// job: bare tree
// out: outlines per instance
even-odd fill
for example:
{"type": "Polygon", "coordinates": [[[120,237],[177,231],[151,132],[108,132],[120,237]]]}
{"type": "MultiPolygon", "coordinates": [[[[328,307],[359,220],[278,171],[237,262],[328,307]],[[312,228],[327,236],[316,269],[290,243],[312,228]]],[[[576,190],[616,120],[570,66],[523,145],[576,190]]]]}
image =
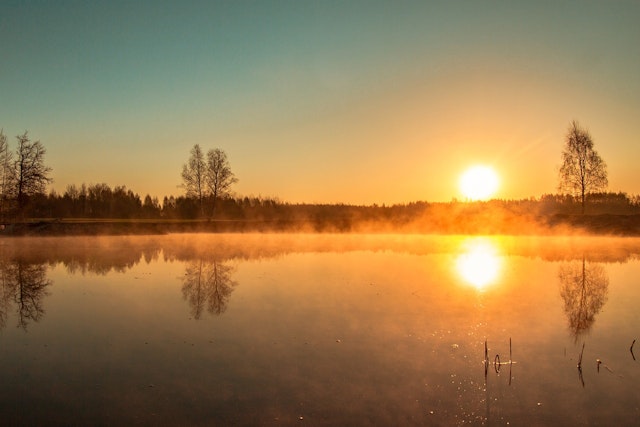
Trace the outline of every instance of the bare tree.
{"type": "Polygon", "coordinates": [[[18,144],[16,151],[16,158],[14,162],[14,183],[15,193],[19,211],[22,211],[28,200],[29,196],[44,193],[47,185],[53,180],[48,176],[52,169],[44,164],[44,157],[46,150],[42,144],[38,141],[32,142],[25,130],[25,134],[17,136],[18,144]]]}
{"type": "Polygon", "coordinates": [[[582,212],[584,215],[585,209],[585,196],[590,193],[604,190],[608,184],[606,164],[595,150],[593,141],[588,131],[580,127],[578,123],[574,120],[571,124],[567,133],[565,146],[562,155],[562,165],[559,171],[559,191],[580,197],[581,201],[582,212]]]}
{"type": "Polygon", "coordinates": [[[12,154],[9,150],[7,139],[5,134],[0,129],[0,217],[3,221],[7,205],[7,203],[12,196],[13,182],[14,175],[12,169],[12,162],[13,158],[12,154]]]}
{"type": "Polygon", "coordinates": [[[228,195],[231,185],[238,181],[231,170],[227,156],[225,152],[217,148],[207,151],[206,160],[202,150],[197,143],[192,149],[187,164],[183,165],[182,176],[183,183],[181,187],[185,188],[187,197],[193,198],[197,199],[200,205],[201,214],[204,214],[204,199],[211,196],[213,203],[211,207],[211,214],[215,213],[216,202],[221,197],[228,195]]]}
{"type": "Polygon", "coordinates": [[[199,145],[195,144],[191,150],[188,162],[183,166],[182,173],[182,178],[183,182],[181,186],[185,189],[187,197],[194,197],[199,201],[201,212],[202,214],[204,210],[203,202],[206,194],[205,180],[206,172],[206,165],[204,155],[199,145]]]}
{"type": "Polygon", "coordinates": [[[215,212],[215,209],[218,198],[228,195],[231,185],[238,181],[231,170],[229,161],[225,152],[217,148],[207,151],[206,186],[213,200],[212,211],[212,216],[215,212]]]}

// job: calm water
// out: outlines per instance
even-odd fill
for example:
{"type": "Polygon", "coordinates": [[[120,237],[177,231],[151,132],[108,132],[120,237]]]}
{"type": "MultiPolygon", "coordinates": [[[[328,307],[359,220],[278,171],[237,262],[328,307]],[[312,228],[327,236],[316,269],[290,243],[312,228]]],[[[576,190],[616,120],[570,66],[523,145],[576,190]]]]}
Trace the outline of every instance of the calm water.
{"type": "Polygon", "coordinates": [[[630,351],[633,340],[640,337],[640,239],[457,237],[387,235],[181,235],[152,237],[0,239],[0,414],[5,425],[461,425],[636,425],[640,413],[640,342],[630,351]],[[576,368],[582,351],[581,371],[576,368]]]}

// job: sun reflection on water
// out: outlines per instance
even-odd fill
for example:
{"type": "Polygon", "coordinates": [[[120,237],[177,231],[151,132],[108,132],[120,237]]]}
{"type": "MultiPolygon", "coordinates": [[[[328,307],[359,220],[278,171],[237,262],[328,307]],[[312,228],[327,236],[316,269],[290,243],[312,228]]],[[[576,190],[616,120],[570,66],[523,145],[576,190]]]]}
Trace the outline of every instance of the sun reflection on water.
{"type": "Polygon", "coordinates": [[[471,238],[464,241],[461,246],[461,252],[456,260],[456,269],[458,273],[465,281],[479,290],[483,290],[488,286],[496,282],[499,277],[502,267],[502,260],[497,245],[491,240],[487,238],[471,238]]]}

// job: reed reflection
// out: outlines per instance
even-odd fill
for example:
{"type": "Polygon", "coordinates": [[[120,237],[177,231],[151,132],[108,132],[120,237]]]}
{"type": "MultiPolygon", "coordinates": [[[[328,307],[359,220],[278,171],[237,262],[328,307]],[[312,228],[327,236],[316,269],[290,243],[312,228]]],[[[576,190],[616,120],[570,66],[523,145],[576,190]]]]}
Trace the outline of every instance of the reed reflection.
{"type": "Polygon", "coordinates": [[[495,243],[491,240],[487,238],[472,238],[464,241],[462,245],[462,253],[456,258],[456,269],[458,273],[465,281],[479,290],[482,290],[491,284],[495,283],[499,277],[502,267],[502,258],[495,243]]]}
{"type": "Polygon", "coordinates": [[[595,317],[600,311],[606,302],[608,293],[609,279],[604,268],[601,264],[588,263],[583,255],[582,261],[566,263],[559,268],[558,275],[560,283],[560,294],[564,302],[564,310],[567,316],[570,330],[576,341],[584,333],[589,331],[595,321],[595,317]]]}
{"type": "Polygon", "coordinates": [[[237,283],[231,279],[234,267],[219,260],[209,260],[199,259],[188,264],[186,268],[183,280],[182,293],[185,300],[187,300],[191,308],[191,313],[194,319],[200,319],[205,308],[210,313],[214,315],[219,315],[225,312],[230,297],[237,283]]]}
{"type": "Polygon", "coordinates": [[[0,263],[0,329],[5,326],[10,310],[15,309],[18,321],[16,326],[26,330],[30,322],[38,322],[44,314],[43,298],[49,294],[47,288],[54,283],[48,278],[46,264],[32,263],[19,259],[10,261],[4,260],[0,263]]]}

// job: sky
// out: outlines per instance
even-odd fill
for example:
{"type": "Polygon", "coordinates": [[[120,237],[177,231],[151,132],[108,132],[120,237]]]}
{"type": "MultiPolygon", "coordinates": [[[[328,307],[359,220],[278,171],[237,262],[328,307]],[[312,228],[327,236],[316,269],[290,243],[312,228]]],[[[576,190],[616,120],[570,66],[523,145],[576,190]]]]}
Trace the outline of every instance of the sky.
{"type": "Polygon", "coordinates": [[[182,195],[180,172],[193,145],[224,150],[239,181],[232,189],[237,195],[271,197],[293,203],[394,204],[421,200],[436,202],[460,198],[459,176],[476,163],[495,168],[501,182],[496,198],[522,199],[555,192],[564,139],[571,121],[576,120],[590,132],[596,148],[609,167],[609,190],[640,194],[640,30],[640,1],[249,1],[1,1],[0,6],[0,126],[15,148],[15,136],[26,131],[47,148],[46,163],[52,168],[53,188],[61,194],[70,183],[124,185],[143,196],[182,195]]]}

